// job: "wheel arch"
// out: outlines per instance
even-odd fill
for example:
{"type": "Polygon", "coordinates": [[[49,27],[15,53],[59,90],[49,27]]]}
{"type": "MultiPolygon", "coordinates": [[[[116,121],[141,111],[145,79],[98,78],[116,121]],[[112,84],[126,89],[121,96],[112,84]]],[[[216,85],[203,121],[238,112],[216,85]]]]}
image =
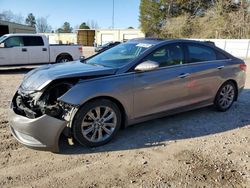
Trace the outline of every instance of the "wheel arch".
{"type": "Polygon", "coordinates": [[[66,56],[70,58],[72,61],[73,59],[72,55],[68,54],[70,53],[65,52],[63,53],[59,53],[61,54],[57,55],[56,59],[56,63],[57,61],[60,57],[66,56]]]}
{"type": "MultiPolygon", "coordinates": [[[[234,100],[235,101],[239,100],[238,99],[238,97],[239,91],[237,82],[233,79],[229,79],[225,81],[220,85],[220,86],[217,92],[218,92],[223,85],[228,82],[229,82],[233,83],[236,89],[236,94],[234,100]]],[[[217,93],[216,94],[217,96],[217,93]]]]}
{"type": "Polygon", "coordinates": [[[233,100],[237,101],[238,99],[239,90],[238,89],[238,85],[236,81],[232,79],[230,79],[225,82],[224,83],[228,82],[232,82],[234,85],[236,89],[236,92],[235,99],[233,100]]]}
{"type": "Polygon", "coordinates": [[[105,99],[110,101],[116,104],[118,107],[121,113],[121,128],[125,128],[127,124],[128,120],[128,118],[127,113],[123,104],[117,99],[113,97],[109,96],[100,96],[96,97],[89,99],[79,106],[81,107],[87,104],[88,103],[92,102],[96,100],[98,100],[105,99]]]}

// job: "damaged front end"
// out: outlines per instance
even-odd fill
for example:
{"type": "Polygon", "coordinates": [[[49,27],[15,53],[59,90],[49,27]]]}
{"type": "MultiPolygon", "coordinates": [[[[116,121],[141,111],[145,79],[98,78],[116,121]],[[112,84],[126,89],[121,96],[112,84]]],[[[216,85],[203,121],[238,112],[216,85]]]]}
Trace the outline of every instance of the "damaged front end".
{"type": "Polygon", "coordinates": [[[17,92],[13,99],[12,103],[13,105],[13,109],[17,114],[33,119],[41,116],[44,114],[46,114],[59,119],[65,120],[65,118],[69,112],[70,112],[73,107],[68,104],[65,104],[57,100],[60,97],[73,87],[74,83],[66,82],[61,82],[54,84],[49,84],[52,85],[48,87],[41,91],[36,91],[32,92],[28,91],[25,91],[20,88],[17,92]]]}
{"type": "MultiPolygon", "coordinates": [[[[43,150],[58,151],[58,142],[59,138],[62,133],[68,138],[70,144],[72,144],[71,133],[71,125],[73,121],[73,118],[79,107],[80,103],[74,103],[75,94],[81,94],[74,91],[71,96],[70,94],[71,100],[62,100],[62,97],[66,96],[73,91],[82,80],[92,79],[115,74],[116,69],[100,66],[86,64],[79,61],[72,61],[74,62],[44,65],[29,72],[24,78],[21,85],[13,98],[10,113],[10,127],[13,134],[18,141],[29,147],[35,148],[43,150]]],[[[86,90],[82,95],[87,95],[86,94],[86,90]]]]}
{"type": "Polygon", "coordinates": [[[31,120],[35,120],[45,115],[55,118],[64,122],[66,122],[66,127],[63,128],[62,132],[68,139],[69,144],[71,145],[73,144],[71,130],[71,126],[72,120],[75,114],[78,109],[78,106],[67,104],[63,102],[58,100],[58,98],[64,95],[68,91],[76,84],[78,80],[64,81],[66,80],[58,80],[51,83],[41,91],[30,91],[24,90],[20,87],[16,93],[12,101],[12,109],[16,115],[25,117],[31,120]]]}

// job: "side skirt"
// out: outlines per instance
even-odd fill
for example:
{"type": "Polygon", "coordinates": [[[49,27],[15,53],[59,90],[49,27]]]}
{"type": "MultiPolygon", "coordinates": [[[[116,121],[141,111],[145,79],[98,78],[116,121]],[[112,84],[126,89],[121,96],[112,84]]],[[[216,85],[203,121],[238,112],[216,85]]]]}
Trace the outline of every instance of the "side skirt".
{"type": "Polygon", "coordinates": [[[162,112],[155,114],[150,115],[130,120],[128,122],[127,126],[128,126],[139,123],[150,120],[155,119],[162,118],[164,117],[173,115],[178,114],[184,112],[190,111],[205,107],[213,105],[213,101],[212,103],[211,100],[208,100],[194,104],[183,107],[182,107],[175,109],[162,112]]]}

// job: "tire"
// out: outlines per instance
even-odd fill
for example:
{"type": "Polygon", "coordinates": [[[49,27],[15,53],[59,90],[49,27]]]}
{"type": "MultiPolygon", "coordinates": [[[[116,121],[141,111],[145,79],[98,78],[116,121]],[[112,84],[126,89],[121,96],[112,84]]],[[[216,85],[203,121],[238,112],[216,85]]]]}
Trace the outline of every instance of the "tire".
{"type": "Polygon", "coordinates": [[[117,133],[121,126],[121,113],[117,105],[109,100],[103,99],[99,99],[92,102],[90,102],[81,107],[75,116],[72,127],[73,133],[74,138],[82,145],[91,147],[95,147],[103,145],[107,143],[112,140],[117,133]]]}
{"type": "Polygon", "coordinates": [[[230,81],[228,81],[223,84],[218,91],[215,98],[214,104],[217,110],[223,112],[227,111],[233,104],[235,100],[237,95],[237,91],[236,87],[234,83],[230,81]]]}
{"type": "Polygon", "coordinates": [[[58,58],[57,56],[56,63],[62,63],[72,61],[72,58],[68,55],[60,55],[58,58]]]}

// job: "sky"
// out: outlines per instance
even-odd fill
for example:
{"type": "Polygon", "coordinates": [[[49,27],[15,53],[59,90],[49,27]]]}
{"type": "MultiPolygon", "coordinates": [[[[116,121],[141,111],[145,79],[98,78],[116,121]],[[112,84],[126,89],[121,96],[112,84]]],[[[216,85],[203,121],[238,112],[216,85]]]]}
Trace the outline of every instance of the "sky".
{"type": "MultiPolygon", "coordinates": [[[[100,28],[110,28],[112,25],[112,20],[113,0],[0,0],[0,12],[5,10],[9,10],[16,14],[21,14],[25,19],[29,13],[33,13],[36,18],[41,17],[47,17],[48,22],[52,27],[53,31],[54,30],[62,26],[65,21],[69,22],[73,28],[77,25],[79,25],[83,22],[94,20],[100,28]]],[[[139,28],[139,10],[140,0],[114,0],[115,9],[114,14],[114,28],[126,28],[131,26],[135,28],[139,28]]]]}

